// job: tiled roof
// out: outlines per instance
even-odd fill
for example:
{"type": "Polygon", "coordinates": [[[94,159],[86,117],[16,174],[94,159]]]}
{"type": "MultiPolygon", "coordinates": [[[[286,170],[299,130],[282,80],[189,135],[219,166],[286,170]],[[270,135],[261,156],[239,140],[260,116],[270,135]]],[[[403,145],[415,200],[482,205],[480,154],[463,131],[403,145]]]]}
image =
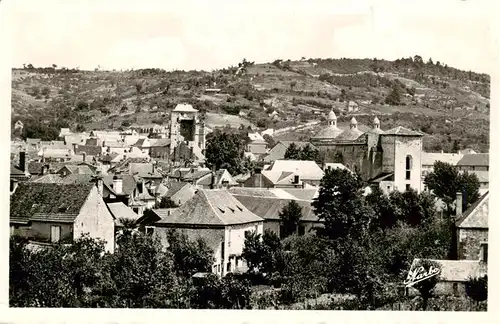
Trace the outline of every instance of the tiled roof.
{"type": "Polygon", "coordinates": [[[139,217],[139,215],[135,213],[132,209],[121,202],[116,202],[112,203],[107,203],[108,208],[115,219],[119,222],[120,219],[123,218],[131,220],[137,220],[139,217]]]}
{"type": "Polygon", "coordinates": [[[217,226],[241,224],[264,221],[263,219],[251,212],[245,207],[225,189],[217,189],[209,190],[199,189],[196,196],[174,211],[169,215],[163,209],[158,209],[153,211],[163,219],[158,222],[160,224],[173,224],[217,226]]]}
{"type": "Polygon", "coordinates": [[[312,201],[315,197],[317,197],[319,191],[319,187],[315,187],[317,188],[310,188],[312,189],[304,188],[306,189],[300,188],[285,188],[282,190],[292,195],[297,199],[302,200],[312,201]]]}
{"type": "Polygon", "coordinates": [[[10,197],[10,217],[17,219],[28,220],[33,219],[51,221],[65,221],[72,222],[79,213],[87,198],[94,184],[73,184],[71,185],[48,183],[25,182],[19,184],[16,190],[10,197]]]}
{"type": "Polygon", "coordinates": [[[391,135],[410,136],[423,136],[423,134],[419,132],[411,130],[407,128],[400,126],[398,126],[394,128],[386,131],[384,131],[384,135],[391,135]]]}
{"type": "Polygon", "coordinates": [[[477,228],[488,229],[489,205],[489,190],[482,197],[466,210],[462,217],[456,221],[456,226],[460,228],[477,228]]]}
{"type": "Polygon", "coordinates": [[[489,153],[480,153],[476,154],[465,154],[462,159],[458,161],[457,165],[460,166],[489,166],[489,153]]]}
{"type": "Polygon", "coordinates": [[[105,162],[110,162],[120,154],[112,152],[104,155],[99,158],[100,161],[105,162]]]}
{"type": "MultiPolygon", "coordinates": [[[[137,183],[135,179],[132,175],[121,175],[122,181],[122,194],[128,195],[132,194],[137,185],[137,183]]],[[[103,184],[114,193],[115,193],[113,189],[112,190],[113,184],[113,175],[108,175],[103,177],[103,184]]]]}
{"type": "Polygon", "coordinates": [[[458,162],[463,158],[463,154],[449,153],[434,153],[422,152],[421,157],[422,165],[432,165],[437,161],[439,161],[447,163],[453,165],[457,165],[458,162]]]}
{"type": "Polygon", "coordinates": [[[328,125],[329,126],[327,126],[319,131],[316,135],[311,138],[313,139],[333,139],[340,135],[343,131],[337,127],[328,125]]]}
{"type": "Polygon", "coordinates": [[[183,176],[183,180],[188,181],[195,181],[211,173],[211,171],[209,170],[201,170],[197,171],[195,170],[194,172],[190,172],[186,174],[183,176]]]}
{"type": "Polygon", "coordinates": [[[130,163],[129,166],[130,174],[135,175],[137,175],[144,178],[160,178],[162,177],[160,173],[155,169],[153,164],[151,163],[130,163]]]}
{"type": "MultiPolygon", "coordinates": [[[[463,282],[467,281],[471,277],[480,277],[487,274],[487,268],[486,264],[477,260],[428,260],[438,263],[441,267],[441,272],[439,276],[439,281],[452,282],[463,282]]],[[[418,263],[419,259],[414,259],[411,268],[412,270],[418,263]]]]}
{"type": "Polygon", "coordinates": [[[363,131],[362,131],[357,128],[350,128],[345,130],[335,137],[335,140],[350,141],[355,140],[363,134],[363,131]]]}
{"type": "Polygon", "coordinates": [[[92,174],[71,174],[61,179],[63,184],[77,184],[81,183],[82,184],[94,182],[92,174]]]}
{"type": "Polygon", "coordinates": [[[270,171],[286,171],[293,172],[299,175],[302,180],[319,180],[323,177],[324,173],[315,161],[310,161],[288,160],[276,160],[271,166],[270,171]]]}
{"type": "Polygon", "coordinates": [[[169,146],[171,144],[171,140],[168,138],[160,138],[162,139],[157,139],[151,142],[151,147],[160,147],[169,146]]]}
{"type": "Polygon", "coordinates": [[[99,146],[83,145],[79,145],[75,150],[75,154],[80,154],[84,153],[91,156],[97,156],[101,154],[102,152],[102,148],[99,146]]]}
{"type": "Polygon", "coordinates": [[[31,180],[32,182],[43,183],[63,183],[63,178],[56,174],[47,174],[42,176],[41,176],[31,180]]]}
{"type": "Polygon", "coordinates": [[[310,201],[305,201],[293,199],[280,199],[278,198],[266,197],[246,196],[234,195],[234,197],[253,213],[265,219],[278,220],[280,219],[279,214],[283,208],[287,205],[292,201],[297,202],[302,208],[302,216],[301,220],[310,221],[318,221],[317,216],[313,212],[312,206],[310,201]]]}
{"type": "Polygon", "coordinates": [[[88,166],[86,165],[66,165],[62,167],[61,168],[61,169],[56,172],[58,172],[62,170],[63,168],[67,168],[72,174],[94,174],[93,170],[88,166]]]}

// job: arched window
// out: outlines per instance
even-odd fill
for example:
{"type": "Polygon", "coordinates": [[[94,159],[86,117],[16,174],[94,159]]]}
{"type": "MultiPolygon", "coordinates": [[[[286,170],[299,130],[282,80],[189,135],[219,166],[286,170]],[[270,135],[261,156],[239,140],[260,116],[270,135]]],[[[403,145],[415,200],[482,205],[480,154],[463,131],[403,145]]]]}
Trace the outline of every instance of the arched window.
{"type": "Polygon", "coordinates": [[[406,158],[406,180],[410,180],[411,178],[412,162],[412,157],[411,155],[407,155],[406,158]]]}

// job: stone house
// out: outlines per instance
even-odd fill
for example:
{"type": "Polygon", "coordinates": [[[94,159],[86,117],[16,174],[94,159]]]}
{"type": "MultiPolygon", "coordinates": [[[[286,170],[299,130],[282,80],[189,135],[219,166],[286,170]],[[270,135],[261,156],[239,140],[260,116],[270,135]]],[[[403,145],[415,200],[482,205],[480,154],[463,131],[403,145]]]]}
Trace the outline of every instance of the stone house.
{"type": "Polygon", "coordinates": [[[11,235],[18,235],[36,242],[54,243],[59,241],[70,242],[84,234],[88,234],[92,237],[104,240],[106,251],[114,252],[114,220],[102,198],[97,186],[93,183],[77,184],[65,184],[26,182],[18,185],[10,199],[10,225],[11,235]]]}
{"type": "Polygon", "coordinates": [[[458,194],[457,201],[456,229],[457,241],[457,255],[459,259],[466,260],[483,260],[487,263],[488,255],[488,227],[489,205],[489,192],[487,192],[462,214],[461,208],[462,202],[461,194],[458,194]]]}
{"type": "Polygon", "coordinates": [[[166,209],[154,209],[153,213],[160,219],[149,232],[158,237],[164,245],[168,246],[167,232],[172,229],[185,233],[191,241],[202,237],[214,252],[215,260],[213,267],[213,273],[224,277],[227,273],[246,270],[246,263],[241,257],[245,239],[245,233],[254,231],[262,235],[264,220],[250,211],[225,189],[216,189],[210,190],[200,189],[194,197],[179,208],[174,210],[166,209]]]}
{"type": "MultiPolygon", "coordinates": [[[[469,278],[478,278],[487,275],[487,264],[480,260],[428,260],[436,263],[441,267],[440,272],[438,275],[438,281],[433,291],[434,294],[440,296],[466,296],[465,285],[469,278]]],[[[411,287],[407,291],[408,296],[415,296],[419,294],[415,288],[411,287]]],[[[415,270],[417,263],[420,259],[415,259],[411,266],[411,270],[415,270]]]]}
{"type": "Polygon", "coordinates": [[[323,177],[324,173],[322,169],[318,165],[315,161],[284,160],[277,160],[265,171],[280,172],[291,172],[298,176],[300,181],[312,185],[318,185],[323,177]]]}

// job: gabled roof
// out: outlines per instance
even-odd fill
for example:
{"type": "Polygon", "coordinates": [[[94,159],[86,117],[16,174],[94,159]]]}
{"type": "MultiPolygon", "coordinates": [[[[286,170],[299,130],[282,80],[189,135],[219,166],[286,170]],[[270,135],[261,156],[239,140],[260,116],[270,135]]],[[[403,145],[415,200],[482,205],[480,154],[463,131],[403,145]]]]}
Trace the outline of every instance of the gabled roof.
{"type": "MultiPolygon", "coordinates": [[[[137,185],[137,183],[135,179],[132,175],[126,175],[126,174],[120,176],[122,180],[122,191],[121,195],[128,195],[132,194],[137,185]]],[[[113,186],[113,175],[108,175],[103,177],[103,183],[114,195],[118,194],[114,191],[113,186]]]]}
{"type": "Polygon", "coordinates": [[[156,169],[152,163],[130,163],[129,166],[130,174],[140,176],[138,177],[147,178],[161,178],[162,176],[156,169]]]}
{"type": "Polygon", "coordinates": [[[459,228],[475,228],[488,229],[489,203],[489,190],[482,197],[466,210],[462,217],[456,221],[456,226],[459,228]]]}
{"type": "Polygon", "coordinates": [[[169,216],[166,210],[159,209],[153,210],[161,219],[157,224],[184,225],[215,226],[220,226],[241,224],[257,222],[264,220],[251,212],[245,207],[225,189],[213,189],[211,190],[199,189],[196,195],[182,206],[174,211],[169,216]]]}
{"type": "Polygon", "coordinates": [[[419,132],[411,130],[407,128],[400,126],[398,126],[394,128],[386,131],[384,131],[383,135],[390,135],[409,136],[423,136],[423,134],[419,132]]]}
{"type": "Polygon", "coordinates": [[[131,220],[135,220],[139,219],[139,215],[135,213],[132,209],[121,202],[116,202],[112,203],[107,203],[107,206],[112,215],[117,223],[117,224],[121,224],[120,220],[123,219],[131,220]]]}
{"type": "Polygon", "coordinates": [[[289,171],[280,171],[266,170],[262,170],[262,175],[266,177],[273,185],[277,185],[281,184],[283,185],[288,184],[292,184],[295,175],[297,175],[296,173],[289,171]]]}
{"type": "Polygon", "coordinates": [[[95,173],[93,171],[89,166],[85,165],[66,165],[56,172],[62,171],[61,170],[64,168],[68,169],[72,174],[88,174],[90,175],[95,173]]]}
{"type": "Polygon", "coordinates": [[[283,188],[284,191],[292,195],[297,199],[299,200],[303,200],[312,201],[318,195],[319,191],[319,187],[314,187],[316,188],[283,188]]]}
{"type": "Polygon", "coordinates": [[[177,105],[173,111],[174,112],[197,112],[199,111],[195,109],[189,104],[177,104],[177,105]]]}
{"type": "Polygon", "coordinates": [[[318,221],[317,217],[314,213],[310,201],[306,201],[294,199],[283,199],[271,197],[243,196],[234,194],[234,197],[253,213],[265,219],[274,220],[280,220],[279,214],[284,207],[292,201],[297,202],[302,208],[302,216],[301,220],[308,221],[318,221]]]}
{"type": "Polygon", "coordinates": [[[10,218],[11,222],[22,222],[26,223],[30,220],[49,221],[72,222],[78,215],[88,196],[94,184],[73,184],[71,185],[48,183],[25,182],[19,184],[17,190],[10,196],[10,218]]]}
{"type": "Polygon", "coordinates": [[[432,165],[437,161],[439,161],[447,163],[453,165],[457,165],[458,162],[462,159],[464,155],[463,154],[449,153],[434,153],[422,152],[421,157],[422,165],[432,165]]]}
{"type": "MultiPolygon", "coordinates": [[[[439,276],[439,281],[452,282],[463,282],[467,281],[471,277],[479,277],[483,276],[487,274],[487,266],[482,262],[478,260],[428,260],[438,263],[441,267],[441,272],[439,276]]],[[[414,259],[410,269],[414,269],[417,265],[420,259],[414,259]]]]}
{"type": "Polygon", "coordinates": [[[31,180],[32,182],[41,183],[63,183],[63,181],[62,177],[56,174],[47,174],[42,176],[41,176],[31,180]]]}
{"type": "Polygon", "coordinates": [[[188,181],[195,181],[211,173],[211,171],[209,170],[201,170],[197,171],[195,170],[192,172],[190,172],[186,174],[183,176],[183,180],[188,181]]]}
{"type": "Polygon", "coordinates": [[[460,166],[489,166],[489,153],[479,153],[475,154],[465,154],[462,159],[458,161],[457,165],[460,166]]]}
{"type": "Polygon", "coordinates": [[[190,186],[190,184],[185,182],[172,182],[168,184],[168,185],[166,194],[164,196],[168,198],[170,198],[173,196],[185,187],[188,186],[190,186]]]}
{"type": "Polygon", "coordinates": [[[315,161],[286,160],[276,160],[271,166],[268,170],[275,171],[286,171],[293,172],[299,175],[302,180],[321,180],[324,174],[323,170],[319,167],[315,161]]]}

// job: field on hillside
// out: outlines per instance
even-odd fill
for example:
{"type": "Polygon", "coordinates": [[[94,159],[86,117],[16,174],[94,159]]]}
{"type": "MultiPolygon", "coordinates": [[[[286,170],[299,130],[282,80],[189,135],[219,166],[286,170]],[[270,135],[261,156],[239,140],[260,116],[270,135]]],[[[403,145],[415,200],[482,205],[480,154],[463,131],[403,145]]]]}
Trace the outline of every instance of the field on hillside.
{"type": "Polygon", "coordinates": [[[24,137],[30,136],[51,139],[59,131],[58,127],[69,127],[75,130],[125,128],[132,124],[168,123],[170,111],[179,103],[188,103],[206,115],[206,123],[212,127],[238,127],[242,124],[256,129],[281,128],[314,120],[322,120],[331,108],[340,116],[349,101],[356,101],[360,108],[358,115],[399,116],[394,118],[417,129],[422,127],[438,138],[429,145],[434,148],[446,148],[456,141],[462,146],[488,147],[490,76],[455,69],[442,64],[422,63],[415,57],[392,61],[363,59],[310,59],[298,61],[277,61],[270,63],[256,64],[244,60],[236,66],[211,72],[199,71],[165,71],[158,69],[115,71],[84,71],[54,67],[16,69],[12,70],[12,123],[21,120],[26,126],[22,134],[13,135],[24,137]],[[443,118],[447,120],[446,133],[433,128],[443,118]],[[220,94],[206,93],[205,88],[221,88],[220,94]],[[410,122],[420,119],[426,120],[415,125],[410,122]],[[468,132],[471,127],[475,127],[476,133],[468,132]],[[459,129],[452,125],[461,125],[459,129]]]}

